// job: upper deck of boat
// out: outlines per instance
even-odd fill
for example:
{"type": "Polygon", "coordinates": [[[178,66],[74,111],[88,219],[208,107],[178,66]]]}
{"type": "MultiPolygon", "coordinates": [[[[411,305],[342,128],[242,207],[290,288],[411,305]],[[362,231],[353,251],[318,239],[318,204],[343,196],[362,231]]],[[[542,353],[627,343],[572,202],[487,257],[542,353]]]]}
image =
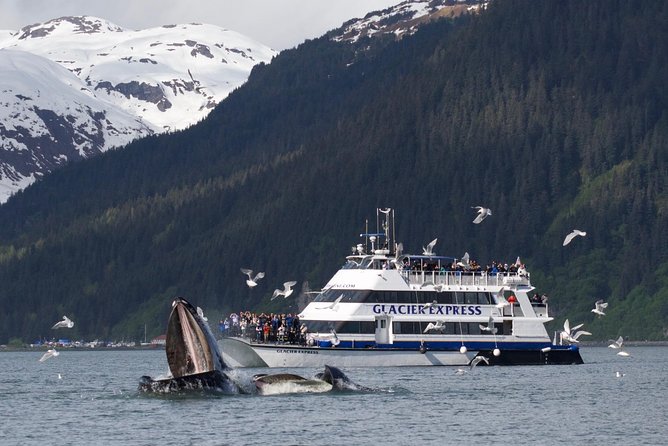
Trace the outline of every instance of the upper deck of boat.
{"type": "Polygon", "coordinates": [[[489,271],[478,268],[472,269],[451,257],[415,255],[404,255],[399,258],[389,257],[383,252],[376,251],[376,255],[354,255],[346,257],[347,261],[342,269],[357,269],[379,271],[396,270],[411,288],[425,288],[432,286],[436,289],[446,286],[464,286],[487,287],[516,286],[531,286],[529,272],[523,269],[503,271],[489,271]]]}

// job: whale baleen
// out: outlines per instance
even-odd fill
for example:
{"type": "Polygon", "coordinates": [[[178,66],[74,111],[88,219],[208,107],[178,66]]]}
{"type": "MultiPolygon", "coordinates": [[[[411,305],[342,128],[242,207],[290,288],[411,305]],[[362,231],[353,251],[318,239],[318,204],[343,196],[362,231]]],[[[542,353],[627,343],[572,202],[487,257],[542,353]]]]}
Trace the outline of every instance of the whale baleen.
{"type": "Polygon", "coordinates": [[[207,322],[189,302],[183,298],[176,298],[172,304],[172,310],[169,317],[166,338],[166,354],[171,376],[164,379],[154,379],[148,376],[141,376],[139,384],[139,391],[146,393],[165,393],[184,390],[207,390],[229,394],[243,393],[242,389],[228,374],[229,369],[223,360],[216,341],[207,322]]]}

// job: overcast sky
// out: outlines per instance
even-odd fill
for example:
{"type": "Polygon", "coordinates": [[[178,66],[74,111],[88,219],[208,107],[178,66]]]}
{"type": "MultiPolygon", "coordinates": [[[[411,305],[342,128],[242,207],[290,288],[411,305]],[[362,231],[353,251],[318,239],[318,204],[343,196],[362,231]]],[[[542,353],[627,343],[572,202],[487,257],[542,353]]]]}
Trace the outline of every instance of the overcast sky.
{"type": "Polygon", "coordinates": [[[334,28],[351,18],[362,17],[368,12],[386,8],[404,0],[0,0],[0,29],[17,30],[24,26],[68,15],[90,15],[106,19],[124,28],[139,29],[171,24],[195,22],[213,24],[239,32],[278,50],[294,47],[306,39],[317,37],[334,28]]]}

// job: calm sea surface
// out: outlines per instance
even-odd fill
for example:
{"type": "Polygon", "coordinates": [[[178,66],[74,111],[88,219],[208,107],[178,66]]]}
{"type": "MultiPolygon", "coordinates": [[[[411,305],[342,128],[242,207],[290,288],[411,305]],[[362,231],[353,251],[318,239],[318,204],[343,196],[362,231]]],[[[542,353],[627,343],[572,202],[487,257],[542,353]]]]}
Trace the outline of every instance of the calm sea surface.
{"type": "MultiPolygon", "coordinates": [[[[668,347],[629,347],[630,358],[618,357],[612,349],[595,347],[581,349],[586,364],[575,366],[479,367],[463,375],[455,375],[455,367],[351,369],[343,370],[356,383],[379,389],[369,393],[360,392],[264,396],[252,395],[229,396],[199,395],[161,397],[141,395],[136,390],[140,375],[158,376],[167,373],[165,351],[61,351],[61,355],[40,364],[41,352],[0,352],[0,444],[5,445],[287,445],[356,445],[361,444],[422,445],[477,444],[662,445],[668,443],[668,347]]],[[[270,369],[239,369],[234,372],[241,381],[249,382],[252,375],[270,369]]],[[[291,369],[302,376],[312,377],[319,369],[291,369]]]]}

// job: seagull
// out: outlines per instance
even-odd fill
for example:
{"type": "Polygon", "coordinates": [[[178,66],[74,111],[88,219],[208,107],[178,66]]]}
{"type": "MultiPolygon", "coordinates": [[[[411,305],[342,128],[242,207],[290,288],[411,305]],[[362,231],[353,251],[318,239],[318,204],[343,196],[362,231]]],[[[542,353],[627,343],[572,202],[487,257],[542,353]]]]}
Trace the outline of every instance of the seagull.
{"type": "Polygon", "coordinates": [[[494,325],[493,317],[490,315],[487,326],[483,325],[484,324],[479,324],[480,330],[484,332],[491,332],[492,334],[496,334],[498,330],[494,325]]]}
{"type": "Polygon", "coordinates": [[[574,229],[573,231],[566,236],[563,242],[563,246],[565,246],[569,244],[576,236],[586,236],[586,232],[580,230],[574,229]]]}
{"type": "Polygon", "coordinates": [[[63,320],[58,322],[52,326],[52,329],[65,328],[71,328],[74,326],[74,322],[67,317],[68,316],[63,316],[63,320]]]}
{"type": "Polygon", "coordinates": [[[608,304],[609,303],[605,302],[601,299],[600,299],[595,302],[595,308],[590,311],[600,316],[604,316],[605,314],[603,311],[603,309],[607,308],[608,304]]]}
{"type": "Polygon", "coordinates": [[[478,214],[474,220],[473,221],[474,224],[479,224],[488,216],[492,215],[492,213],[491,209],[482,207],[483,206],[476,206],[471,208],[477,209],[478,214]]]}
{"type": "Polygon", "coordinates": [[[58,379],[62,379],[62,376],[59,372],[58,375],[58,379]]]}
{"type": "Polygon", "coordinates": [[[616,370],[615,375],[618,378],[626,376],[624,375],[626,374],[619,371],[617,371],[616,370]]]}
{"type": "Polygon", "coordinates": [[[438,303],[437,300],[433,300],[432,302],[425,303],[424,306],[426,308],[428,308],[438,303]]]}
{"type": "Polygon", "coordinates": [[[623,340],[624,341],[622,336],[618,336],[620,337],[616,340],[611,340],[609,341],[613,343],[607,346],[610,348],[617,349],[622,349],[623,344],[623,340]]]}
{"type": "Polygon", "coordinates": [[[282,295],[286,298],[290,296],[293,292],[294,290],[291,288],[298,282],[294,281],[289,281],[284,283],[284,288],[283,290],[277,289],[274,290],[271,300],[275,299],[277,296],[282,295]]]}
{"type": "Polygon", "coordinates": [[[496,299],[497,303],[495,304],[496,308],[502,308],[508,306],[510,306],[510,304],[506,299],[504,296],[504,288],[500,288],[502,289],[496,294],[496,299]]]}
{"type": "Polygon", "coordinates": [[[52,357],[55,357],[59,355],[60,353],[54,348],[55,349],[51,349],[47,350],[39,360],[39,362],[43,362],[52,357]]]}
{"type": "MultiPolygon", "coordinates": [[[[445,286],[443,283],[439,283],[433,287],[436,292],[439,293],[443,292],[445,286]]],[[[436,302],[435,300],[434,302],[436,302]]]]}
{"type": "Polygon", "coordinates": [[[617,349],[621,350],[617,353],[617,355],[625,357],[627,357],[631,355],[627,352],[623,350],[623,343],[624,341],[622,336],[618,336],[620,337],[616,340],[610,340],[611,344],[607,346],[610,348],[617,349]]]}
{"type": "Polygon", "coordinates": [[[465,253],[462,258],[458,263],[457,261],[457,265],[460,266],[466,270],[469,270],[470,268],[470,258],[468,252],[465,252],[465,253]]]}
{"type": "Polygon", "coordinates": [[[331,340],[332,345],[336,347],[337,346],[340,344],[340,341],[335,330],[333,329],[329,331],[333,337],[332,342],[331,340]]]}
{"type": "Polygon", "coordinates": [[[196,307],[198,308],[196,310],[198,315],[206,322],[208,322],[208,318],[205,317],[203,311],[200,307],[196,307]]]}
{"type": "Polygon", "coordinates": [[[405,257],[402,255],[403,251],[403,245],[401,242],[395,245],[395,256],[394,258],[390,260],[390,263],[394,264],[396,269],[398,270],[402,270],[403,268],[403,261],[405,257]]]}
{"type": "Polygon", "coordinates": [[[345,294],[341,294],[337,299],[330,304],[322,307],[318,307],[318,309],[330,309],[334,311],[337,311],[339,302],[343,299],[344,295],[345,294]]]}
{"type": "Polygon", "coordinates": [[[564,330],[560,334],[561,339],[566,341],[570,343],[579,343],[578,338],[583,335],[591,335],[591,333],[583,330],[577,331],[576,330],[582,327],[585,324],[580,324],[572,328],[570,328],[569,320],[567,318],[564,323],[564,330]]]}
{"type": "Polygon", "coordinates": [[[423,247],[423,255],[428,256],[432,256],[436,254],[433,251],[433,249],[438,239],[436,238],[430,242],[425,249],[425,247],[423,247]]]}
{"type": "Polygon", "coordinates": [[[457,368],[455,371],[455,375],[463,375],[467,373],[468,373],[468,371],[464,369],[460,368],[457,368]]]}
{"type": "Polygon", "coordinates": [[[437,330],[441,332],[445,329],[444,322],[442,321],[437,321],[435,324],[430,322],[426,327],[423,333],[426,333],[433,330],[437,330]]]}
{"type": "Polygon", "coordinates": [[[489,360],[487,357],[483,356],[476,356],[476,357],[472,359],[470,365],[470,369],[472,369],[477,366],[480,362],[485,362],[488,366],[489,364],[489,360]]]}
{"type": "Polygon", "coordinates": [[[246,285],[247,283],[248,287],[252,288],[258,285],[258,283],[257,282],[265,276],[265,272],[258,272],[255,276],[254,278],[252,275],[254,270],[250,269],[241,268],[242,273],[247,275],[248,279],[246,281],[246,285]]]}

